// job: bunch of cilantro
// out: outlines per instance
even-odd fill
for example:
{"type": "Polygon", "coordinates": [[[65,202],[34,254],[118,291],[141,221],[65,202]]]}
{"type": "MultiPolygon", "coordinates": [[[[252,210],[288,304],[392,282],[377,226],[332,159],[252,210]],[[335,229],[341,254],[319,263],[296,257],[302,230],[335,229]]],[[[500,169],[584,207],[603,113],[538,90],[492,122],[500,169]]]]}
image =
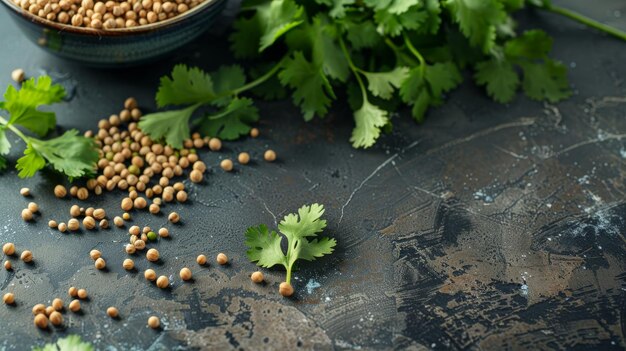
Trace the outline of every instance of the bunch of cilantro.
{"type": "Polygon", "coordinates": [[[250,124],[258,120],[259,114],[251,98],[274,99],[290,96],[306,120],[327,115],[333,101],[346,97],[352,109],[355,126],[350,139],[354,147],[368,148],[374,144],[382,132],[391,129],[391,113],[406,105],[417,122],[422,121],[430,107],[439,106],[444,102],[446,94],[463,82],[465,69],[473,72],[474,81],[485,88],[488,95],[496,101],[506,103],[511,101],[520,89],[533,100],[556,102],[571,95],[564,65],[548,56],[552,47],[552,39],[542,30],[516,31],[516,24],[511,14],[527,5],[561,14],[626,40],[626,34],[570,11],[553,5],[547,0],[244,0],[230,40],[233,55],[251,68],[247,76],[240,65],[227,66],[211,73],[181,65],[175,67],[170,77],[163,77],[156,99],[159,107],[178,106],[183,108],[144,116],[140,125],[143,131],[155,138],[163,138],[174,147],[181,147],[183,140],[189,137],[189,123],[196,110],[207,105],[209,112],[191,122],[204,134],[233,140],[249,132],[250,124]]]}
{"type": "Polygon", "coordinates": [[[4,101],[0,101],[0,170],[6,169],[7,163],[5,156],[9,153],[12,146],[6,135],[9,130],[22,139],[26,146],[23,156],[17,160],[18,177],[24,178],[32,176],[47,165],[71,178],[77,178],[93,173],[98,154],[95,141],[91,138],[87,138],[79,135],[77,130],[68,130],[61,136],[46,140],[27,135],[17,127],[20,127],[42,138],[56,127],[56,117],[54,113],[40,110],[41,106],[61,102],[65,95],[65,91],[61,85],[53,84],[50,77],[42,76],[37,79],[32,78],[24,82],[19,90],[10,85],[4,95],[4,101]],[[2,117],[2,109],[8,113],[8,117],[2,117]]]}

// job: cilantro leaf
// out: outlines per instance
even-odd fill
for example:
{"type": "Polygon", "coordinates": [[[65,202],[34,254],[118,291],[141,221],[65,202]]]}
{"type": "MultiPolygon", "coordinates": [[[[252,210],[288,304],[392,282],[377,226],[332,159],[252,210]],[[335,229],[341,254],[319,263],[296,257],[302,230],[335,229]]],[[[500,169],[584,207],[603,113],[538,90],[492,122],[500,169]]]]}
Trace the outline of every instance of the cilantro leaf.
{"type": "Polygon", "coordinates": [[[334,98],[334,94],[330,85],[320,66],[314,64],[306,60],[302,52],[297,51],[284,63],[284,69],[280,71],[279,76],[281,83],[294,89],[293,98],[294,103],[300,106],[305,120],[311,120],[315,115],[324,116],[327,112],[331,101],[330,97],[334,98]]]}
{"type": "MultiPolygon", "coordinates": [[[[246,81],[246,77],[244,72],[240,65],[233,65],[229,66],[222,66],[216,71],[211,73],[210,75],[213,82],[214,90],[216,95],[223,95],[244,85],[246,81]]],[[[228,104],[230,100],[229,95],[212,101],[213,104],[220,106],[224,106],[228,104]]]]}
{"type": "Polygon", "coordinates": [[[505,53],[508,57],[534,59],[540,59],[545,58],[552,49],[553,41],[543,30],[530,30],[525,32],[520,36],[514,39],[508,40],[505,45],[505,53]]]}
{"type": "Polygon", "coordinates": [[[487,61],[480,62],[476,66],[476,72],[475,76],[476,82],[480,85],[485,85],[488,95],[496,101],[503,103],[510,102],[514,97],[519,85],[519,77],[513,66],[510,62],[493,58],[487,61]]]}
{"type": "Polygon", "coordinates": [[[456,65],[449,61],[442,63],[436,63],[427,67],[425,71],[425,80],[429,83],[433,97],[439,100],[442,94],[451,90],[457,86],[462,82],[462,77],[456,65]]]}
{"type": "Polygon", "coordinates": [[[376,31],[376,27],[373,21],[367,20],[362,22],[358,23],[349,22],[346,24],[347,38],[351,43],[353,48],[357,50],[373,47],[382,41],[380,34],[376,31]]]}
{"type": "Polygon", "coordinates": [[[399,88],[404,80],[408,77],[409,68],[405,67],[395,67],[392,71],[384,72],[363,72],[368,81],[368,88],[372,94],[372,95],[380,97],[384,99],[390,99],[395,88],[399,88]]]}
{"type": "Polygon", "coordinates": [[[7,166],[7,163],[6,158],[5,158],[1,156],[0,157],[0,171],[5,170],[7,166]]]}
{"type": "Polygon", "coordinates": [[[47,140],[30,139],[23,156],[17,162],[18,176],[23,178],[33,176],[36,172],[44,167],[47,161],[54,169],[72,178],[82,177],[93,172],[99,157],[96,149],[96,145],[93,139],[78,135],[78,130],[70,130],[58,137],[47,140]]]}
{"type": "Polygon", "coordinates": [[[6,127],[1,125],[0,126],[0,155],[5,155],[9,153],[11,146],[11,145],[6,136],[6,127]]]}
{"type": "Polygon", "coordinates": [[[547,100],[553,103],[569,97],[572,93],[569,88],[569,84],[567,78],[567,69],[562,63],[552,60],[546,59],[544,64],[528,62],[524,62],[520,64],[523,71],[523,79],[522,86],[526,95],[535,100],[547,100]]]}
{"type": "Polygon", "coordinates": [[[471,44],[482,49],[486,53],[494,46],[496,37],[496,26],[506,19],[506,14],[500,1],[496,0],[446,0],[444,3],[446,7],[450,9],[453,20],[458,23],[463,34],[469,39],[471,44]]]}
{"type": "Polygon", "coordinates": [[[57,124],[54,112],[45,112],[38,110],[39,107],[61,101],[65,95],[65,89],[60,85],[52,84],[52,79],[47,76],[41,76],[38,80],[31,78],[23,83],[19,91],[10,85],[7,89],[4,95],[5,100],[1,107],[10,113],[9,125],[15,124],[20,125],[41,136],[43,136],[57,124]]]}
{"type": "Polygon", "coordinates": [[[252,100],[248,98],[233,98],[227,106],[221,111],[216,114],[207,116],[201,120],[199,130],[205,135],[213,136],[228,140],[233,140],[239,138],[240,136],[248,134],[251,128],[250,124],[259,120],[258,110],[253,104],[252,100]]]}
{"type": "Polygon", "coordinates": [[[261,52],[270,46],[280,37],[286,33],[291,29],[303,23],[302,16],[304,11],[303,7],[296,4],[294,0],[274,0],[267,2],[260,3],[257,1],[244,1],[241,7],[245,10],[250,9],[256,10],[254,17],[256,18],[260,32],[258,51],[261,52]]]}
{"type": "Polygon", "coordinates": [[[249,248],[247,255],[250,260],[260,266],[269,268],[278,265],[282,265],[287,269],[286,283],[290,282],[293,265],[299,259],[311,261],[322,256],[333,253],[337,240],[325,237],[321,238],[316,237],[326,226],[326,221],[321,218],[324,213],[324,205],[315,204],[308,206],[304,206],[299,209],[297,214],[289,214],[279,223],[278,227],[282,235],[268,229],[265,225],[248,228],[245,234],[245,243],[249,248]],[[281,245],[285,238],[287,242],[287,252],[285,253],[281,245]]]}
{"type": "Polygon", "coordinates": [[[417,30],[419,33],[430,34],[436,34],[439,30],[441,23],[441,8],[439,0],[425,0],[423,5],[424,11],[427,15],[423,22],[417,30]]]}
{"type": "Polygon", "coordinates": [[[261,37],[261,27],[259,18],[256,15],[250,18],[241,17],[234,21],[233,25],[234,31],[229,37],[231,44],[231,50],[236,58],[240,59],[251,58],[258,56],[259,52],[258,48],[261,37]]]}
{"type": "Polygon", "coordinates": [[[171,74],[171,78],[167,76],[162,77],[156,97],[157,107],[164,107],[170,105],[184,105],[210,101],[216,96],[213,87],[213,83],[210,76],[200,69],[195,67],[189,68],[186,65],[180,64],[175,66],[171,74]]]}
{"type": "Polygon", "coordinates": [[[82,341],[80,336],[76,335],[70,335],[66,337],[58,339],[55,343],[50,343],[46,344],[43,348],[37,347],[33,348],[33,351],[94,351],[94,347],[89,343],[82,341]]]}
{"type": "Polygon", "coordinates": [[[410,30],[419,28],[428,16],[425,12],[419,11],[419,7],[413,7],[408,11],[398,14],[394,14],[386,10],[380,10],[375,13],[374,18],[378,25],[377,30],[379,32],[393,37],[398,36],[402,33],[403,30],[410,30]]]}
{"type": "Polygon", "coordinates": [[[190,137],[189,121],[193,113],[199,107],[199,103],[183,109],[160,112],[144,115],[139,122],[139,127],[144,133],[148,135],[154,140],[165,139],[166,143],[177,149],[182,148],[184,140],[190,137]]]}
{"type": "Polygon", "coordinates": [[[406,12],[413,6],[418,5],[420,4],[420,0],[395,0],[388,6],[387,11],[393,14],[401,14],[406,12]]]}
{"type": "Polygon", "coordinates": [[[331,7],[331,10],[329,11],[329,15],[334,18],[341,18],[345,17],[346,13],[346,6],[350,5],[355,3],[355,0],[315,0],[319,4],[326,5],[331,7]]]}
{"type": "Polygon", "coordinates": [[[355,111],[354,116],[355,122],[355,126],[350,139],[354,148],[359,148],[360,147],[367,148],[373,145],[380,135],[380,129],[388,123],[387,111],[381,109],[369,102],[364,95],[363,104],[359,110],[355,111]]]}

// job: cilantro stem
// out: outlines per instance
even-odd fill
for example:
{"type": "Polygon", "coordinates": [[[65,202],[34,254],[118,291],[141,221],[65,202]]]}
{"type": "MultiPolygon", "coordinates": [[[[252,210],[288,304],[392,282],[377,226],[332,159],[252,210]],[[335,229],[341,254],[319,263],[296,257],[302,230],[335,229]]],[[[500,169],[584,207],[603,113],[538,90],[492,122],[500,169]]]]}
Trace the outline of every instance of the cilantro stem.
{"type": "Polygon", "coordinates": [[[558,6],[549,4],[545,4],[542,9],[561,15],[578,22],[606,33],[625,41],[626,41],[626,33],[616,28],[609,26],[598,21],[592,19],[574,11],[558,6]]]}
{"type": "Polygon", "coordinates": [[[417,63],[414,58],[411,57],[404,52],[396,45],[389,38],[385,38],[385,42],[391,49],[395,54],[398,60],[399,61],[403,60],[411,66],[415,66],[418,64],[417,63]]]}
{"type": "Polygon", "coordinates": [[[414,47],[405,31],[404,33],[403,31],[403,36],[404,42],[409,51],[419,60],[420,64],[420,70],[423,76],[426,67],[426,63],[425,60],[419,51],[414,47]]]}
{"type": "Polygon", "coordinates": [[[27,143],[29,142],[30,138],[28,137],[24,134],[17,128],[9,123],[7,120],[2,117],[0,117],[0,123],[5,126],[12,131],[27,143]]]}
{"type": "Polygon", "coordinates": [[[286,55],[275,65],[267,72],[263,75],[256,79],[238,88],[231,91],[229,95],[237,95],[243,92],[253,88],[263,83],[276,74],[281,67],[282,67],[288,56],[286,55]]]}
{"type": "Polygon", "coordinates": [[[339,40],[340,46],[349,66],[353,73],[361,89],[362,94],[364,102],[368,101],[367,95],[367,91],[361,77],[359,72],[361,71],[353,62],[343,40],[340,35],[339,40]]]}
{"type": "Polygon", "coordinates": [[[288,265],[288,267],[286,267],[286,279],[285,281],[290,284],[292,269],[292,265],[288,265]]]}

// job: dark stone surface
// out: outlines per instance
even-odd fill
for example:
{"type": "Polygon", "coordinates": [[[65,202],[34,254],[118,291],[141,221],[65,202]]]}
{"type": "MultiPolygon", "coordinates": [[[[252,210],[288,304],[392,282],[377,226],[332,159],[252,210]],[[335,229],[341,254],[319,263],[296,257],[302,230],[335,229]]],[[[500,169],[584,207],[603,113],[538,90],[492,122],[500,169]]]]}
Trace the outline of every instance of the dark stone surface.
{"type": "MultiPolygon", "coordinates": [[[[624,349],[626,345],[626,244],[625,233],[626,93],[626,44],[550,14],[521,14],[522,23],[544,28],[555,37],[555,57],[568,64],[575,96],[557,105],[537,104],[520,96],[513,104],[501,105],[489,101],[482,91],[468,82],[451,94],[445,106],[431,111],[425,124],[417,126],[404,115],[394,118],[396,132],[382,138],[372,150],[353,150],[347,142],[352,122],[346,106],[336,106],[328,119],[305,124],[290,102],[262,103],[261,138],[227,143],[224,152],[200,155],[213,169],[202,185],[192,185],[189,204],[166,206],[182,214],[183,224],[172,228],[172,239],[157,243],[164,262],[156,271],[175,277],[183,265],[193,267],[195,282],[183,285],[176,278],[171,290],[159,290],[144,280],[141,273],[127,273],[121,268],[126,231],[117,229],[64,235],[47,227],[47,219],[68,220],[71,201],[54,199],[51,188],[61,178],[50,173],[19,181],[13,166],[18,154],[10,154],[11,170],[0,176],[1,242],[11,241],[35,254],[34,265],[14,261],[15,271],[0,270],[0,292],[15,292],[17,307],[0,306],[0,349],[25,349],[76,332],[103,350],[212,348],[273,349],[504,349],[624,349]],[[285,273],[280,270],[267,271],[267,286],[252,285],[247,275],[256,268],[246,260],[242,238],[245,227],[262,222],[270,225],[303,204],[317,202],[327,205],[328,234],[337,238],[340,246],[334,255],[308,265],[295,274],[297,293],[293,300],[280,298],[276,290],[285,273]],[[31,306],[58,296],[69,302],[66,291],[70,285],[87,288],[91,297],[80,316],[65,312],[65,328],[42,332],[32,325],[31,306]],[[257,160],[267,145],[278,151],[279,163],[256,162],[230,175],[215,169],[220,159],[247,149],[257,160]],[[17,193],[21,186],[29,186],[42,212],[35,223],[23,223],[18,214],[28,201],[17,193]],[[200,268],[193,261],[201,251],[212,257],[225,251],[232,259],[231,266],[200,268]],[[107,272],[96,271],[87,253],[94,247],[102,251],[110,268],[107,272]],[[164,330],[154,332],[145,326],[149,314],[162,315],[164,330]],[[111,321],[104,312],[110,304],[119,307],[122,319],[111,321]],[[320,287],[307,291],[307,283],[320,283],[320,287]]],[[[97,120],[119,111],[123,99],[132,94],[149,111],[159,77],[179,61],[215,68],[224,49],[210,35],[160,64],[121,71],[102,71],[74,66],[49,56],[21,37],[4,12],[0,12],[0,86],[7,86],[11,70],[21,66],[32,76],[46,71],[72,88],[74,98],[56,109],[60,128],[94,129],[97,120]]],[[[620,0],[603,0],[592,6],[581,0],[567,5],[625,29],[626,5],[620,0]]],[[[119,192],[86,201],[85,206],[104,206],[110,214],[119,214],[119,192]]],[[[136,212],[133,224],[166,225],[166,219],[136,212]]],[[[140,271],[150,265],[138,256],[135,263],[140,271]]]]}

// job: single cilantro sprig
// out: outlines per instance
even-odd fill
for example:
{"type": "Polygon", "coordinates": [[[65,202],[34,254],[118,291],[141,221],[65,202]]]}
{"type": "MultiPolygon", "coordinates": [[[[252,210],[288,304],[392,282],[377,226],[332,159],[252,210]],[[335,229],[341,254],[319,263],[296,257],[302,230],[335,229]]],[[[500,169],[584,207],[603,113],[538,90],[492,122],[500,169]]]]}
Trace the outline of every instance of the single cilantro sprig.
{"type": "Polygon", "coordinates": [[[286,281],[281,284],[280,291],[283,296],[290,296],[293,292],[290,282],[293,266],[298,259],[312,261],[325,255],[331,254],[336,244],[336,240],[326,237],[319,238],[318,234],[326,227],[326,220],[321,219],[324,212],[324,206],[316,203],[309,206],[305,205],[298,210],[298,214],[289,214],[277,225],[281,234],[269,230],[265,224],[248,228],[245,234],[246,239],[245,243],[249,248],[247,255],[250,260],[260,266],[270,268],[276,265],[283,265],[286,269],[286,281]],[[287,243],[287,249],[286,253],[282,249],[283,238],[287,243]]]}
{"type": "Polygon", "coordinates": [[[38,79],[32,78],[24,82],[19,90],[9,85],[4,95],[4,101],[0,102],[0,109],[7,111],[10,117],[7,119],[0,116],[0,170],[5,170],[7,162],[4,156],[10,152],[11,146],[5,133],[10,130],[27,144],[23,155],[17,162],[16,167],[19,171],[18,176],[22,178],[31,177],[48,163],[55,169],[71,178],[81,177],[93,171],[98,158],[95,141],[90,138],[79,136],[77,130],[71,130],[58,137],[46,140],[39,139],[25,134],[17,126],[22,127],[39,136],[43,137],[56,126],[56,118],[54,113],[41,111],[39,107],[60,102],[66,94],[62,86],[53,83],[49,76],[42,76],[38,79]]]}
{"type": "Polygon", "coordinates": [[[89,343],[82,341],[80,336],[76,335],[70,335],[64,338],[60,338],[54,343],[49,343],[41,347],[35,347],[31,350],[36,351],[93,351],[94,349],[93,345],[89,343]]]}

